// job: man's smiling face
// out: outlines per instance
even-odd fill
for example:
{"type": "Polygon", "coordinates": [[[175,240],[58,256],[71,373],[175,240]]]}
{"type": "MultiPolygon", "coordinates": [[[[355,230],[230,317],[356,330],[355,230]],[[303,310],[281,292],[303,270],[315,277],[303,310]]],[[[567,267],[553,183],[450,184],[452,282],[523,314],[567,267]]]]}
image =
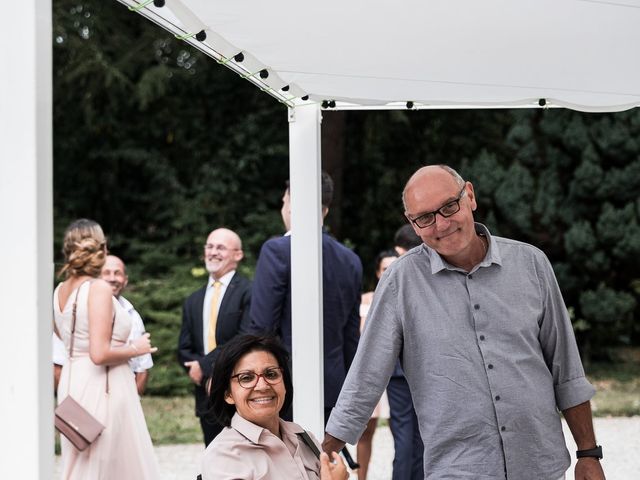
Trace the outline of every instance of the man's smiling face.
{"type": "Polygon", "coordinates": [[[204,255],[205,265],[207,270],[213,278],[218,279],[230,271],[237,269],[238,262],[243,258],[243,254],[239,237],[233,232],[227,229],[220,228],[210,233],[207,239],[204,249],[204,255]]]}
{"type": "Polygon", "coordinates": [[[413,220],[429,212],[434,212],[458,199],[460,209],[450,216],[446,217],[439,213],[435,214],[435,223],[424,228],[420,228],[412,222],[414,230],[424,243],[446,258],[456,259],[468,253],[476,236],[475,231],[473,213],[477,205],[472,184],[468,181],[462,187],[450,173],[443,169],[435,166],[424,168],[417,172],[408,183],[404,195],[406,215],[409,220],[413,220]]]}

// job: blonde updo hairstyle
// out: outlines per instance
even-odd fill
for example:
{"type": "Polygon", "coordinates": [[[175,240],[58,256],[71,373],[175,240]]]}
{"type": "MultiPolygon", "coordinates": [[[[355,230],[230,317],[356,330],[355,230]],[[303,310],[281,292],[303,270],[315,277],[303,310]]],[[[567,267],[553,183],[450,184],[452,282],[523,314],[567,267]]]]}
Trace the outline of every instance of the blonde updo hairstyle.
{"type": "Polygon", "coordinates": [[[73,276],[80,276],[85,275],[97,278],[100,274],[106,258],[106,239],[102,229],[98,223],[92,220],[86,219],[78,219],[71,223],[66,229],[64,238],[62,251],[65,263],[58,274],[66,279],[73,276]]]}

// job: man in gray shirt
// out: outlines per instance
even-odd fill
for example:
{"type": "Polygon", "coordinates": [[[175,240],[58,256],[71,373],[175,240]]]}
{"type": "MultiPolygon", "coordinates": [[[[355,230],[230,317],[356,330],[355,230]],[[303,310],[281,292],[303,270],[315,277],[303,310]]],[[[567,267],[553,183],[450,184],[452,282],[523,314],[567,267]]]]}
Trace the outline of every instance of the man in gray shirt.
{"type": "Polygon", "coordinates": [[[410,178],[403,192],[405,214],[425,244],[411,250],[389,267],[379,284],[356,355],[326,429],[324,451],[337,451],[345,442],[356,443],[400,356],[413,398],[424,446],[424,471],[426,480],[463,479],[553,480],[562,479],[571,462],[562,431],[558,409],[563,413],[579,449],[575,480],[601,480],[605,478],[599,460],[602,451],[596,444],[589,401],[596,391],[585,378],[569,318],[550,263],[542,252],[531,245],[491,235],[485,226],[474,222],[473,213],[477,206],[473,185],[447,166],[422,167],[410,178]]]}

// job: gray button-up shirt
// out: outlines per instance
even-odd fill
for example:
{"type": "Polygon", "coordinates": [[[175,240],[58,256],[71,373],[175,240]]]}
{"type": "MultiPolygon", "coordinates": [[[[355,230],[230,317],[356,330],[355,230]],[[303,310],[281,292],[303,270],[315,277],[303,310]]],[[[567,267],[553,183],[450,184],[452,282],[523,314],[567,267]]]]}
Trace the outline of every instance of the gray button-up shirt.
{"type": "Polygon", "coordinates": [[[554,480],[562,476],[570,464],[558,412],[589,400],[596,393],[585,377],[568,314],[549,261],[539,249],[527,244],[490,235],[485,226],[476,223],[476,229],[489,238],[489,248],[483,261],[469,273],[450,265],[433,250],[423,245],[413,249],[391,265],[378,285],[357,353],[326,429],[332,435],[351,444],[356,443],[387,383],[399,354],[410,386],[424,445],[425,479],[465,479],[554,480]]]}

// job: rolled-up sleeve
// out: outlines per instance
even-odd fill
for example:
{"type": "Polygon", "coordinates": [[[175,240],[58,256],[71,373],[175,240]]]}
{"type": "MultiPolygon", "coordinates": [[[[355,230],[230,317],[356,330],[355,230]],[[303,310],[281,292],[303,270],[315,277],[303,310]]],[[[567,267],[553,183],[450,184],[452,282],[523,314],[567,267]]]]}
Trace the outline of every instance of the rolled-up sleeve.
{"type": "Polygon", "coordinates": [[[590,400],[595,395],[595,389],[587,380],[584,372],[571,322],[560,290],[551,266],[545,255],[541,254],[539,258],[538,270],[544,303],[543,308],[543,315],[540,325],[540,342],[545,360],[553,378],[556,403],[559,410],[564,410],[590,400]]]}

